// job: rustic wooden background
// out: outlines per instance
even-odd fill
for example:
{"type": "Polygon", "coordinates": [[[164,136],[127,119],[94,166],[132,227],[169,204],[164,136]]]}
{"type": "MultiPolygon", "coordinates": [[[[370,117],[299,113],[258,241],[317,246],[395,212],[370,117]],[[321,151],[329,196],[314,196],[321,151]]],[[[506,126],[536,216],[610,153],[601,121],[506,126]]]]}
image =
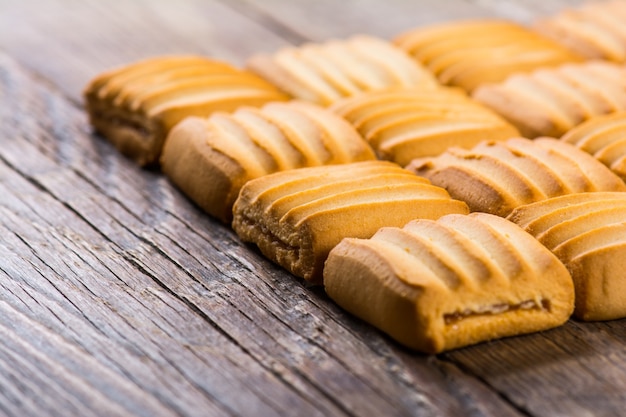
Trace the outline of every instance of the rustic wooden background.
{"type": "Polygon", "coordinates": [[[231,230],[202,214],[156,171],[141,170],[115,152],[109,144],[91,133],[82,107],[81,90],[90,78],[107,68],[156,54],[199,53],[241,64],[252,52],[271,51],[284,45],[366,33],[388,38],[420,24],[459,18],[501,16],[525,23],[578,2],[530,0],[314,0],[194,0],[178,1],[156,0],[0,0],[0,415],[15,416],[294,416],[618,416],[626,409],[626,320],[586,324],[574,321],[551,331],[486,343],[431,357],[408,351],[335,306],[320,289],[311,288],[263,259],[255,250],[241,244],[231,230]]]}

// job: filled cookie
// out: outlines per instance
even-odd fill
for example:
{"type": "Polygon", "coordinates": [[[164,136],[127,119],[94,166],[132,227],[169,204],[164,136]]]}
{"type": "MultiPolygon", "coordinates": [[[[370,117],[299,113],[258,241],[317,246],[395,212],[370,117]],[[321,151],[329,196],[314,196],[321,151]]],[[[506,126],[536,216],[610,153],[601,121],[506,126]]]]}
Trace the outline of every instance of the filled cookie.
{"type": "Polygon", "coordinates": [[[414,160],[407,168],[419,175],[427,178],[434,184],[445,188],[453,198],[465,201],[471,210],[506,216],[516,207],[560,195],[583,192],[610,191],[626,191],[626,186],[622,180],[603,164],[587,153],[569,144],[554,138],[540,138],[533,140],[518,138],[513,138],[506,141],[494,142],[482,142],[470,150],[454,148],[437,157],[414,160]]]}
{"type": "Polygon", "coordinates": [[[573,277],[576,292],[575,317],[584,320],[608,320],[626,317],[626,278],[624,274],[626,255],[626,192],[603,193],[590,193],[571,194],[519,207],[512,212],[508,218],[523,228],[554,253],[566,266],[573,277]]]}
{"type": "Polygon", "coordinates": [[[626,66],[604,61],[589,61],[584,63],[568,64],[556,68],[540,69],[528,74],[516,74],[499,83],[484,85],[474,91],[472,97],[497,112],[517,127],[524,137],[533,138],[540,136],[559,137],[572,128],[592,117],[609,113],[626,110],[626,66]]]}
{"type": "Polygon", "coordinates": [[[275,173],[252,180],[243,186],[233,208],[234,217],[232,227],[243,241],[254,243],[266,257],[285,268],[295,275],[315,284],[321,283],[323,265],[330,250],[345,237],[370,237],[382,226],[401,226],[414,219],[421,218],[434,219],[450,213],[467,213],[468,209],[465,203],[451,199],[444,189],[436,186],[393,163],[384,161],[368,161],[347,164],[295,169],[275,173]]]}
{"type": "Polygon", "coordinates": [[[189,117],[173,128],[167,138],[161,159],[161,169],[182,191],[208,213],[226,223],[232,221],[232,206],[242,186],[248,181],[274,172],[304,167],[355,162],[375,159],[374,153],[370,147],[352,126],[340,117],[324,108],[308,102],[293,101],[269,103],[260,108],[244,106],[231,113],[217,112],[207,118],[189,117]]]}
{"type": "Polygon", "coordinates": [[[229,64],[198,56],[168,56],[148,59],[106,72],[98,76],[89,83],[84,92],[89,120],[95,130],[113,143],[119,150],[142,166],[157,164],[166,137],[173,126],[188,116],[207,116],[216,111],[231,111],[242,105],[259,106],[270,101],[279,101],[289,99],[286,95],[264,80],[249,72],[237,69],[229,64]]]}
{"type": "Polygon", "coordinates": [[[321,43],[309,43],[296,47],[287,47],[279,50],[272,54],[259,54],[250,58],[247,63],[248,68],[296,98],[324,105],[330,104],[343,97],[351,96],[362,92],[395,87],[412,87],[435,88],[438,84],[432,74],[414,61],[403,51],[387,41],[367,35],[356,35],[344,40],[331,40],[321,43]]]}
{"type": "Polygon", "coordinates": [[[594,117],[570,130],[560,138],[564,141],[571,144],[589,153],[612,170],[615,173],[626,181],[626,112],[617,112],[611,114],[594,117]]]}
{"type": "Polygon", "coordinates": [[[480,85],[486,83],[500,82],[513,73],[528,72],[537,68],[555,66],[568,62],[581,61],[581,57],[559,44],[534,32],[528,28],[514,22],[500,19],[483,19],[481,20],[465,20],[446,22],[419,27],[400,35],[394,40],[395,44],[436,75],[441,84],[453,86],[458,86],[470,92],[480,85]]]}
{"type": "Polygon", "coordinates": [[[452,146],[469,148],[484,140],[503,140],[520,135],[515,127],[491,110],[468,97],[466,93],[459,89],[441,87],[437,90],[413,89],[395,89],[363,93],[357,96],[341,100],[330,106],[332,110],[350,122],[362,135],[375,150],[379,158],[393,161],[403,166],[415,158],[438,155],[452,146]]]}
{"type": "Polygon", "coordinates": [[[573,311],[574,291],[570,274],[560,261],[534,238],[506,219],[483,213],[474,213],[470,215],[450,214],[435,220],[415,220],[402,227],[383,227],[370,239],[346,238],[330,252],[324,271],[324,283],[327,294],[344,309],[379,328],[404,345],[428,353],[436,353],[493,339],[543,330],[563,324],[573,311]]]}
{"type": "Polygon", "coordinates": [[[565,46],[576,53],[589,59],[604,59],[622,63],[626,61],[626,33],[623,23],[626,19],[626,4],[622,1],[610,0],[606,1],[588,1],[577,7],[570,7],[553,16],[539,19],[533,24],[533,28],[539,33],[565,46]]]}

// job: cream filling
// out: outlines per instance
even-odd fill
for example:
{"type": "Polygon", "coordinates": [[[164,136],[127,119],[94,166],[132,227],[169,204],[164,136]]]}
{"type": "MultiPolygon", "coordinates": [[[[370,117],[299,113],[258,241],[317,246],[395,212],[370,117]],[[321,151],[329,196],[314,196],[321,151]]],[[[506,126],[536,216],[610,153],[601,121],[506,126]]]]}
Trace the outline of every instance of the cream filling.
{"type": "Polygon", "coordinates": [[[315,257],[311,248],[297,244],[290,243],[284,238],[275,233],[272,227],[262,222],[258,222],[255,218],[242,213],[239,219],[241,232],[245,234],[244,240],[256,244],[259,248],[268,258],[296,275],[301,276],[306,279],[310,278],[308,273],[312,269],[315,262],[315,257]]]}
{"type": "Polygon", "coordinates": [[[528,311],[532,310],[537,311],[551,312],[550,300],[542,299],[538,302],[537,300],[531,299],[514,304],[504,303],[493,304],[476,310],[471,309],[467,309],[450,313],[445,313],[443,317],[445,325],[454,325],[459,323],[460,321],[472,318],[490,316],[522,310],[528,311]]]}
{"type": "Polygon", "coordinates": [[[134,131],[140,136],[147,139],[151,137],[154,133],[144,123],[137,120],[133,120],[132,118],[124,117],[113,113],[101,112],[95,112],[94,116],[102,122],[112,127],[122,128],[126,128],[130,129],[134,131]]]}

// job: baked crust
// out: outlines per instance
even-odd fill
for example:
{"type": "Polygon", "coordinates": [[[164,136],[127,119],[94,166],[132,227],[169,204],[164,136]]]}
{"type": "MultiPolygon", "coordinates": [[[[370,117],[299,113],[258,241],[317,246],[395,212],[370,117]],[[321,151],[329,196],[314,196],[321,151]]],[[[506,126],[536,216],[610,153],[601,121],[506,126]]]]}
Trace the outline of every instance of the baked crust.
{"type": "Polygon", "coordinates": [[[626,192],[597,192],[566,195],[519,207],[512,212],[508,218],[526,230],[551,251],[565,264],[573,277],[576,291],[576,304],[574,315],[581,320],[608,320],[626,317],[626,279],[624,279],[624,260],[626,256],[626,192]]]}
{"type": "Polygon", "coordinates": [[[562,141],[551,138],[540,138],[533,140],[518,138],[513,138],[506,141],[494,142],[482,142],[470,150],[451,148],[439,157],[417,159],[408,164],[407,169],[427,178],[434,184],[445,188],[453,198],[465,201],[471,210],[506,216],[516,207],[560,195],[582,192],[613,191],[626,191],[626,184],[605,166],[588,154],[562,141]]]}
{"type": "Polygon", "coordinates": [[[483,212],[469,215],[450,214],[436,220],[415,220],[400,228],[394,227],[382,228],[370,239],[345,239],[331,251],[324,269],[325,289],[329,296],[343,308],[377,327],[404,345],[428,353],[436,353],[497,338],[543,330],[563,324],[569,317],[573,309],[574,291],[572,280],[567,270],[557,258],[531,236],[509,221],[483,212]]]}
{"type": "Polygon", "coordinates": [[[280,172],[249,181],[243,187],[233,207],[233,228],[242,240],[256,244],[264,255],[297,276],[315,284],[321,284],[323,264],[330,250],[345,237],[370,237],[382,226],[400,226],[415,218],[436,218],[449,213],[468,213],[466,203],[451,199],[446,191],[390,162],[380,161],[367,161],[349,164],[304,168],[280,172]]]}
{"type": "Polygon", "coordinates": [[[561,138],[564,142],[569,143],[589,153],[612,170],[616,174],[626,181],[626,112],[617,112],[611,114],[594,117],[568,131],[561,138]]]}
{"type": "Polygon", "coordinates": [[[503,140],[520,135],[517,129],[494,112],[482,105],[472,100],[462,90],[442,87],[432,91],[417,89],[393,89],[369,92],[353,97],[341,100],[332,105],[331,109],[354,125],[375,150],[379,158],[392,161],[404,166],[415,158],[438,155],[452,146],[468,148],[483,140],[503,140]]]}
{"type": "Polygon", "coordinates": [[[622,1],[608,1],[589,1],[577,7],[570,7],[553,16],[539,19],[532,24],[533,29],[542,35],[551,39],[563,45],[576,53],[589,59],[604,59],[622,63],[626,61],[626,32],[623,23],[626,18],[626,4],[622,1]]]}
{"type": "Polygon", "coordinates": [[[362,92],[395,87],[418,87],[428,89],[436,88],[438,84],[432,74],[415,62],[401,50],[389,42],[367,35],[356,35],[344,40],[332,40],[322,43],[308,43],[298,47],[289,47],[281,49],[272,54],[261,54],[253,56],[247,61],[247,68],[264,78],[292,96],[296,98],[324,105],[328,105],[341,98],[355,95],[362,92]]]}
{"type": "Polygon", "coordinates": [[[205,211],[225,223],[232,222],[232,207],[242,186],[249,180],[279,171],[312,166],[339,164],[376,159],[374,152],[351,125],[330,111],[311,103],[293,101],[269,103],[260,108],[242,107],[231,113],[217,112],[208,118],[189,117],[177,125],[168,136],[161,157],[161,168],[168,178],[205,211]]]}
{"type": "Polygon", "coordinates": [[[259,106],[270,101],[285,101],[287,96],[259,77],[248,72],[237,69],[225,63],[198,56],[167,56],[148,59],[106,72],[93,79],[87,86],[84,93],[89,120],[96,131],[111,141],[118,150],[142,166],[156,165],[166,136],[175,124],[188,116],[207,116],[215,111],[231,111],[242,105],[259,106]]]}
{"type": "Polygon", "coordinates": [[[482,85],[473,92],[472,97],[476,100],[492,109],[517,127],[524,137],[531,138],[542,136],[560,137],[566,132],[591,117],[614,112],[626,110],[626,67],[611,62],[589,61],[584,63],[568,64],[548,69],[540,69],[528,74],[516,74],[499,83],[482,85]]]}
{"type": "Polygon", "coordinates": [[[528,72],[538,68],[556,66],[564,63],[582,61],[581,57],[559,44],[534,32],[527,28],[514,22],[500,19],[476,19],[441,23],[415,28],[397,37],[394,43],[435,74],[441,84],[461,87],[470,92],[482,84],[500,82],[513,73],[528,72]]]}

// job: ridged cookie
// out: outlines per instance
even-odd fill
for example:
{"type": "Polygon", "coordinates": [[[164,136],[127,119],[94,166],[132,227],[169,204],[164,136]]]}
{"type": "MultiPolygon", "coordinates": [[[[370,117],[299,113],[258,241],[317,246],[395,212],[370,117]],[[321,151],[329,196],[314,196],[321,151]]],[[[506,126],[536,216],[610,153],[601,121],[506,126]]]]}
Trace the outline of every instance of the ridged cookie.
{"type": "Polygon", "coordinates": [[[371,239],[345,239],[330,252],[324,271],[325,290],[330,297],[348,311],[377,327],[408,347],[428,353],[435,353],[497,338],[543,330],[564,324],[573,310],[574,290],[571,277],[561,262],[535,239],[513,223],[499,217],[483,213],[467,215],[450,214],[435,220],[414,220],[402,228],[392,227],[380,229],[371,239]]]}
{"type": "Polygon", "coordinates": [[[173,126],[187,116],[207,116],[215,111],[231,111],[242,105],[259,106],[270,101],[286,100],[288,97],[266,81],[249,72],[237,69],[225,63],[198,56],[168,56],[148,59],[103,73],[90,82],[84,92],[89,119],[95,130],[111,141],[121,152],[143,166],[157,163],[166,136],[173,126]]]}
{"type": "Polygon", "coordinates": [[[562,196],[520,207],[513,211],[508,218],[526,230],[556,255],[568,268],[573,278],[576,291],[576,299],[575,316],[583,320],[608,320],[626,317],[626,277],[624,273],[626,266],[626,192],[614,192],[612,193],[584,193],[562,196]]]}
{"type": "Polygon", "coordinates": [[[231,113],[217,112],[208,118],[190,117],[181,122],[170,132],[165,143],[161,160],[161,168],[171,181],[208,213],[226,223],[232,221],[232,206],[242,186],[249,180],[279,171],[305,167],[355,162],[375,159],[374,153],[370,147],[352,126],[340,117],[324,108],[308,102],[291,101],[269,103],[260,108],[242,107],[231,113]]]}
{"type": "Polygon", "coordinates": [[[464,20],[440,23],[416,28],[397,37],[394,42],[437,76],[442,84],[461,87],[470,92],[482,84],[502,81],[513,73],[532,71],[537,68],[555,66],[568,62],[579,62],[582,58],[554,41],[539,35],[531,30],[514,22],[498,19],[485,19],[481,20],[464,20]]]}
{"type": "Polygon", "coordinates": [[[444,189],[431,185],[425,178],[420,178],[395,164],[383,161],[369,161],[349,164],[304,168],[280,172],[249,181],[243,187],[233,207],[233,228],[242,240],[256,244],[264,255],[297,276],[316,284],[321,283],[323,264],[330,250],[345,237],[370,237],[382,226],[401,226],[414,218],[437,218],[448,213],[468,213],[466,203],[452,200],[444,189]]]}
{"type": "Polygon", "coordinates": [[[626,112],[617,112],[608,115],[598,116],[592,118],[568,131],[561,139],[591,154],[623,179],[626,180],[626,112]]]}
{"type": "Polygon", "coordinates": [[[371,36],[357,35],[345,40],[333,40],[322,43],[308,43],[301,46],[284,48],[270,55],[266,54],[255,55],[248,60],[247,67],[294,97],[320,104],[327,105],[343,97],[350,96],[366,91],[395,87],[412,87],[435,88],[438,84],[432,74],[423,68],[402,51],[389,42],[371,36]]]}
{"type": "Polygon", "coordinates": [[[626,186],[622,180],[601,163],[585,152],[559,140],[551,138],[539,138],[534,140],[514,138],[506,141],[481,143],[470,150],[452,148],[438,157],[415,160],[406,168],[427,178],[434,184],[445,188],[453,198],[465,201],[471,210],[506,216],[516,207],[560,195],[582,192],[609,191],[626,191],[626,186]]]}
{"type": "Polygon", "coordinates": [[[433,91],[421,89],[395,89],[364,93],[358,96],[344,99],[334,104],[331,109],[354,125],[375,150],[379,158],[393,161],[404,166],[414,158],[438,155],[453,145],[468,148],[483,140],[503,140],[520,135],[517,129],[494,112],[469,98],[462,90],[442,87],[433,91]]]}
{"type": "Polygon", "coordinates": [[[472,97],[497,112],[517,127],[524,137],[532,138],[540,136],[559,137],[575,126],[594,116],[626,110],[626,66],[604,61],[590,61],[585,63],[569,64],[554,68],[537,70],[531,73],[513,75],[501,83],[484,85],[474,91],[472,97]]]}
{"type": "Polygon", "coordinates": [[[539,33],[561,44],[580,55],[590,59],[604,59],[619,62],[626,62],[626,31],[623,24],[626,19],[626,2],[611,0],[587,2],[577,7],[568,8],[553,16],[540,19],[533,23],[533,28],[539,33]]]}

